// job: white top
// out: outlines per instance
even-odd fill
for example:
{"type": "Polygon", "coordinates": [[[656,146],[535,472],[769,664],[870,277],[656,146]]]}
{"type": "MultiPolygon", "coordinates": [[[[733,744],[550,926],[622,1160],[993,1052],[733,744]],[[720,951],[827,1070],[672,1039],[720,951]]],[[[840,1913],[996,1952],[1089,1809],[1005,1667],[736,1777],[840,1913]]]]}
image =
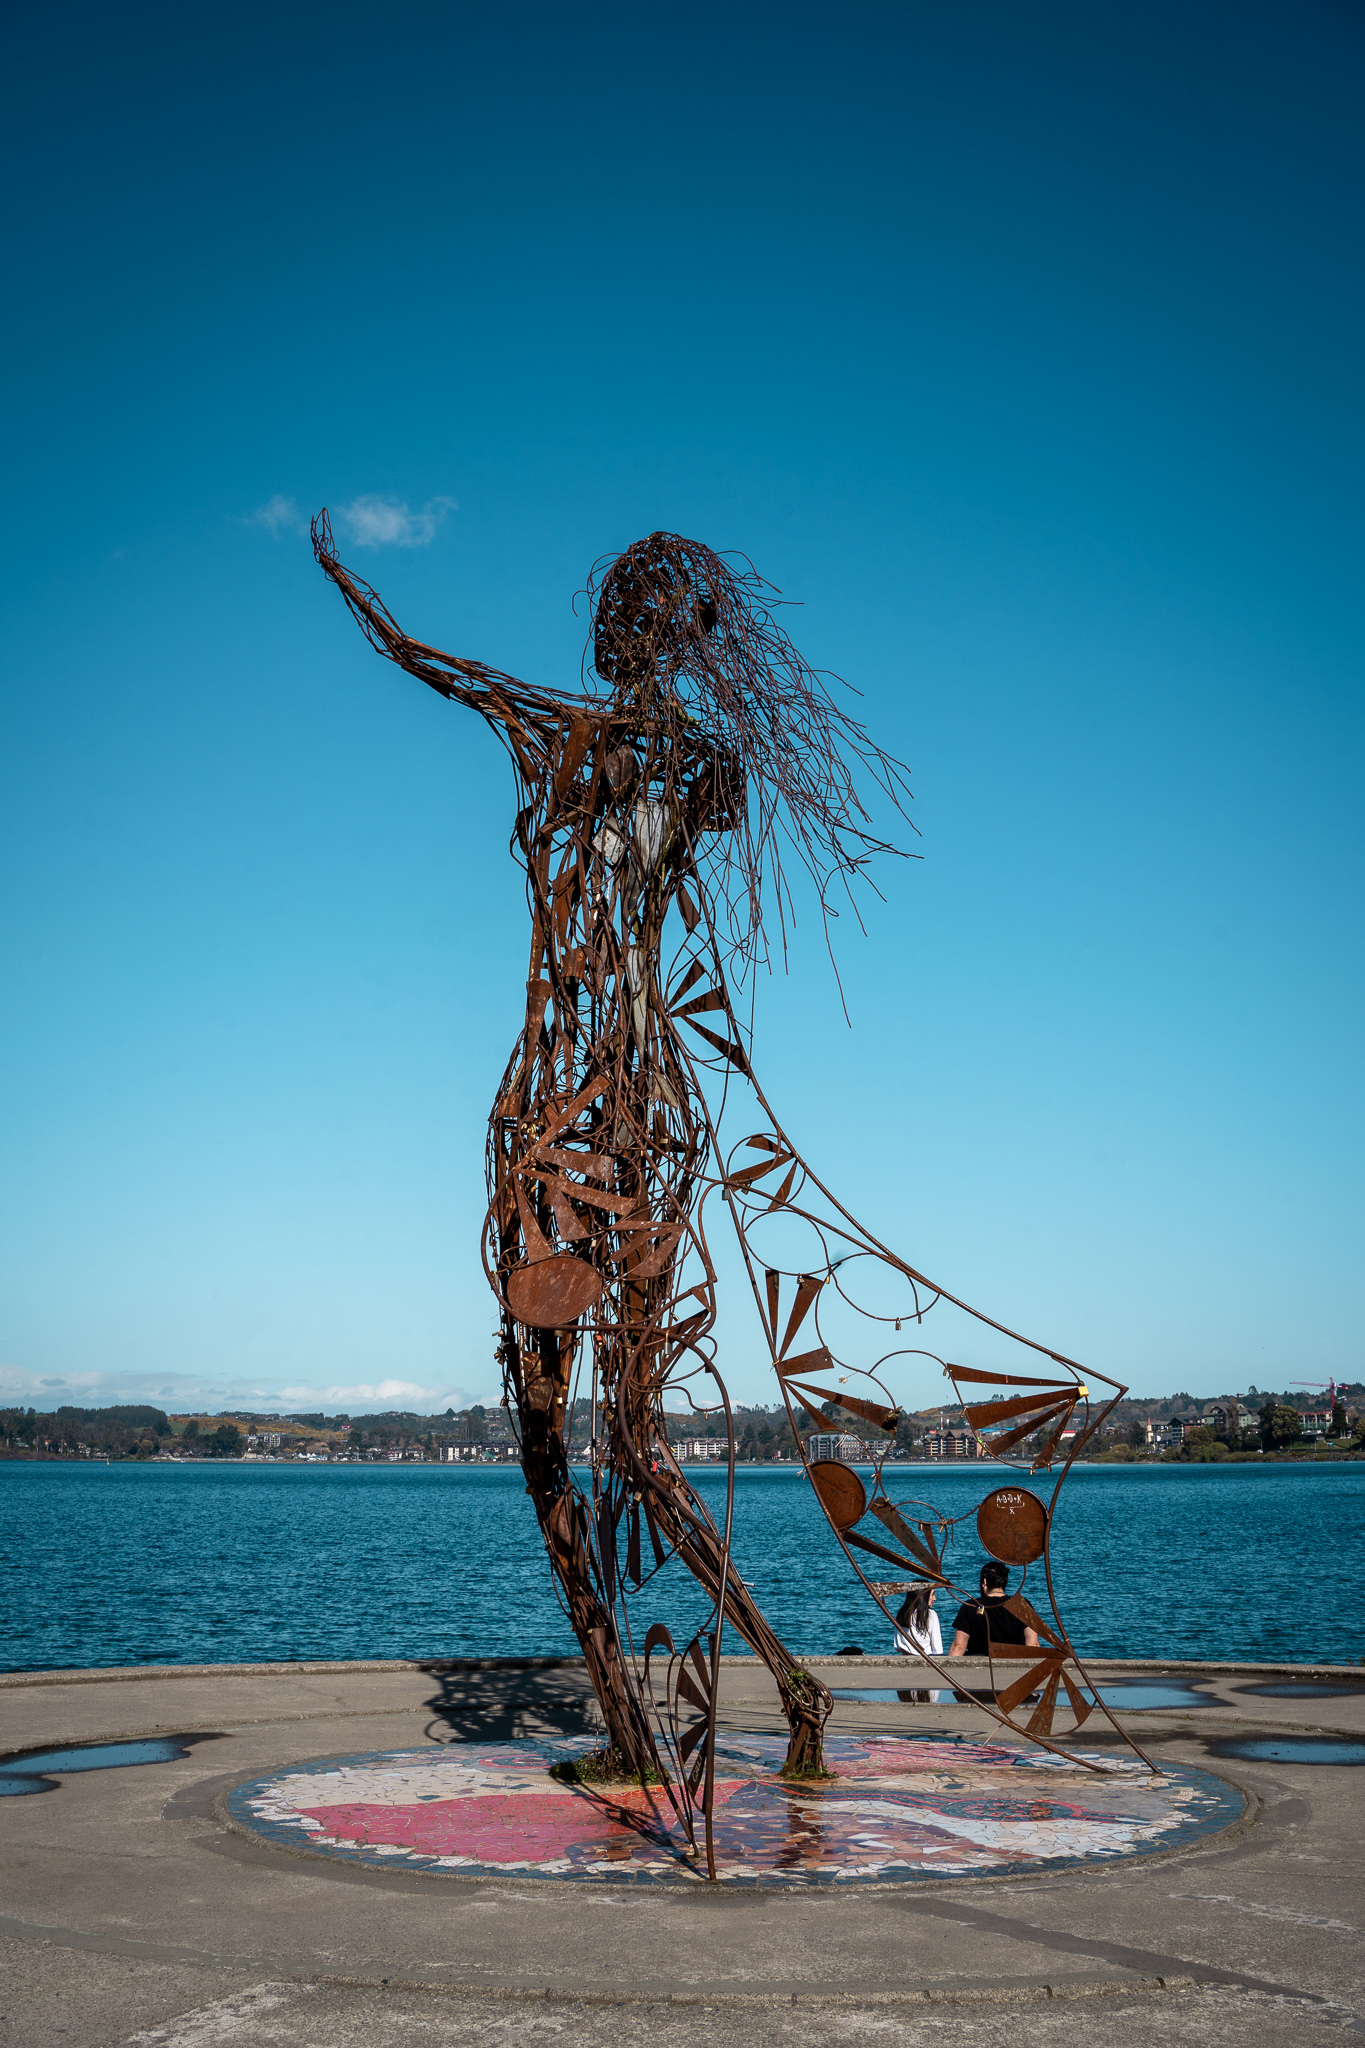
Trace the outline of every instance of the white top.
{"type": "Polygon", "coordinates": [[[932,1606],[927,1613],[927,1631],[922,1635],[911,1626],[904,1627],[896,1626],[896,1647],[899,1652],[909,1655],[924,1653],[939,1657],[943,1654],[942,1636],[938,1614],[932,1606]]]}

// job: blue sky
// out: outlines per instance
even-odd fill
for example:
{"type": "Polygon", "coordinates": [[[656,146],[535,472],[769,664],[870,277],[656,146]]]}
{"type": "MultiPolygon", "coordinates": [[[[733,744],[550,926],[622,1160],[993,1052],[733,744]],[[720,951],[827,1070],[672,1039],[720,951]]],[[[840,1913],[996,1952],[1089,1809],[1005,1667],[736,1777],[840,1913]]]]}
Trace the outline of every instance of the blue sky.
{"type": "MultiPolygon", "coordinates": [[[[1145,1393],[1360,1376],[1361,168],[1362,17],[1346,5],[686,7],[493,10],[400,5],[186,11],[25,6],[11,13],[6,388],[3,989],[0,993],[0,1398],[272,1407],[440,1406],[494,1393],[492,1305],[477,1261],[485,1111],[516,1030],[525,963],[523,891],[506,853],[512,780],[489,736],[373,656],[310,561],[301,516],[327,502],[349,555],[414,634],[554,687],[574,686],[586,623],[570,602],[594,559],[661,525],[746,554],[801,607],[786,622],[806,653],[859,688],[867,723],[913,769],[919,861],[882,864],[884,901],[838,935],[850,1030],[812,921],[759,999],[759,1071],[791,1134],[863,1219],[946,1286],[1145,1393]]],[[[772,1399],[739,1305],[724,1327],[732,1391],[772,1399]]]]}

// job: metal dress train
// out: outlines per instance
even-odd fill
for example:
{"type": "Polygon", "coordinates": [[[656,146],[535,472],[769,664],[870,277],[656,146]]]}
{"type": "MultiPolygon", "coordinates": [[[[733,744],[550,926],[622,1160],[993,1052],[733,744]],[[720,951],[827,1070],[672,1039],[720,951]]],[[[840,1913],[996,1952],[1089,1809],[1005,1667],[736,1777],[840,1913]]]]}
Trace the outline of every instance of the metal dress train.
{"type": "MultiPolygon", "coordinates": [[[[843,712],[773,622],[758,578],[673,535],[652,534],[595,577],[594,667],[611,696],[559,698],[407,638],[370,588],[339,563],[325,512],[314,524],[315,553],[375,647],[432,688],[482,715],[508,748],[521,794],[511,844],[525,871],[531,925],[525,1020],[489,1119],[484,1263],[501,1311],[499,1354],[527,1484],[556,1580],[622,1768],[659,1777],[685,1834],[714,1874],[711,1819],[722,1615],[772,1672],[790,1731],[786,1773],[818,1777],[831,1695],[782,1644],[731,1564],[736,1437],[715,1354],[716,1275],[707,1238],[708,1204],[717,1196],[736,1232],[796,1441],[802,1415],[827,1428],[832,1407],[876,1428],[871,1489],[842,1461],[807,1461],[807,1472],[833,1534],[881,1613],[905,1578],[949,1588],[950,1517],[887,1495],[885,1457],[902,1415],[891,1384],[896,1365],[933,1354],[883,1341],[948,1302],[1019,1348],[1019,1369],[1004,1373],[940,1360],[983,1447],[1031,1471],[1067,1465],[1125,1390],[1093,1410],[1079,1366],[958,1303],[874,1238],[822,1187],[774,1116],[755,1077],[726,969],[746,969],[763,948],[763,884],[789,909],[778,834],[813,877],[828,915],[832,885],[857,881],[871,853],[891,849],[868,834],[846,761],[855,755],[899,808],[904,775],[843,712]],[[728,1462],[723,1525],[716,1522],[670,1449],[664,1394],[725,1415],[728,1462]],[[709,1596],[710,1618],[681,1646],[648,1612],[653,1577],[676,1556],[709,1596]],[[765,1258],[759,1238],[774,1217],[807,1233],[799,1271],[765,1258]],[[580,1387],[591,1399],[586,1484],[571,1463],[571,1424],[580,1387]],[[871,1308],[863,1275],[901,1291],[871,1308]]],[[[1023,1603],[1041,1643],[998,1676],[982,1711],[1048,1745],[1062,1687],[1079,1726],[1092,1709],[1052,1594],[1049,1507],[1018,1486],[995,1490],[976,1516],[982,1545],[1007,1564],[1042,1563],[1051,1624],[1023,1603]]]]}

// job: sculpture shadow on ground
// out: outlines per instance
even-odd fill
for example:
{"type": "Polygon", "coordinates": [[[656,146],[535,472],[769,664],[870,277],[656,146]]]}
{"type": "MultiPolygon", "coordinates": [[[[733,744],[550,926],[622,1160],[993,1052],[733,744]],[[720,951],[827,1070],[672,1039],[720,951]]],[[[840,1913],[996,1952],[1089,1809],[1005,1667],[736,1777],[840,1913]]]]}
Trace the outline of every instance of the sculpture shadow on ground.
{"type": "Polygon", "coordinates": [[[498,1741],[546,1734],[597,1735],[603,1726],[597,1703],[581,1663],[574,1661],[560,1664],[465,1666],[449,1669],[431,1668],[435,1689],[424,1703],[429,1712],[425,1733],[431,1742],[498,1741]]]}

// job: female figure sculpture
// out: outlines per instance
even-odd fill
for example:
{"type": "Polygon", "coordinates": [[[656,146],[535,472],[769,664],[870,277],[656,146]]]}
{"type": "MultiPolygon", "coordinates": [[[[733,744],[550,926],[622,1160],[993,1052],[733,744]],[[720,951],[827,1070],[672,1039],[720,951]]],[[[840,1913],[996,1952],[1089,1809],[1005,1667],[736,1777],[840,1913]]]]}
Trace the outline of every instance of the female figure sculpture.
{"type": "MultiPolygon", "coordinates": [[[[703,1226],[706,1198],[719,1194],[737,1226],[793,1429],[800,1407],[823,1424],[835,1404],[893,1434],[900,1410],[808,1380],[839,1363],[826,1346],[793,1357],[793,1338],[849,1257],[871,1257],[906,1280],[909,1315],[918,1319],[941,1293],[863,1231],[815,1181],[774,1120],[752,1073],[726,970],[745,970],[764,952],[763,890],[775,893],[783,926],[790,907],[781,844],[809,871],[825,916],[885,842],[872,838],[848,765],[857,760],[899,810],[908,790],[903,772],[842,710],[771,618],[761,582],[694,542],[656,532],[593,578],[593,663],[603,691],[561,698],[407,638],[373,591],[338,561],[325,511],[313,525],[315,555],[376,648],[442,695],[481,714],[508,748],[521,792],[512,845],[525,870],[531,924],[525,1020],[489,1117],[484,1261],[502,1316],[500,1355],[528,1488],[568,1616],[582,1647],[612,1749],[627,1770],[659,1776],[690,1838],[700,1805],[710,1865],[710,1795],[721,1626],[732,1625],[770,1669],[789,1725],[788,1773],[819,1776],[830,1696],[783,1646],[729,1562],[734,1440],[724,1529],[708,1513],[669,1449],[662,1396],[706,1374],[713,1384],[705,1406],[730,1408],[714,1364],[715,1276],[703,1226]],[[629,1601],[676,1554],[711,1598],[712,1622],[679,1651],[660,1623],[635,1640],[629,1601]],[[808,1272],[757,1272],[746,1235],[757,1217],[783,1209],[811,1219],[827,1255],[808,1272]],[[715,1097],[738,1087],[755,1097],[765,1123],[729,1161],[722,1156],[715,1097]],[[590,1488],[580,1485],[570,1464],[570,1425],[579,1368],[591,1382],[590,1488]],[[662,1704],[655,1694],[655,1660],[665,1651],[662,1704]],[[825,1198],[820,1214],[801,1204],[807,1187],[825,1198]]],[[[854,1565],[850,1544],[947,1584],[932,1520],[913,1529],[879,1497],[871,1504],[899,1551],[856,1535],[851,1471],[825,1472],[809,1466],[824,1511],[854,1565]]],[[[1067,1397],[1050,1391],[994,1405],[1052,1421],[1067,1397]]],[[[1047,1352],[1069,1375],[1073,1407],[1079,1369],[1047,1352]]]]}

